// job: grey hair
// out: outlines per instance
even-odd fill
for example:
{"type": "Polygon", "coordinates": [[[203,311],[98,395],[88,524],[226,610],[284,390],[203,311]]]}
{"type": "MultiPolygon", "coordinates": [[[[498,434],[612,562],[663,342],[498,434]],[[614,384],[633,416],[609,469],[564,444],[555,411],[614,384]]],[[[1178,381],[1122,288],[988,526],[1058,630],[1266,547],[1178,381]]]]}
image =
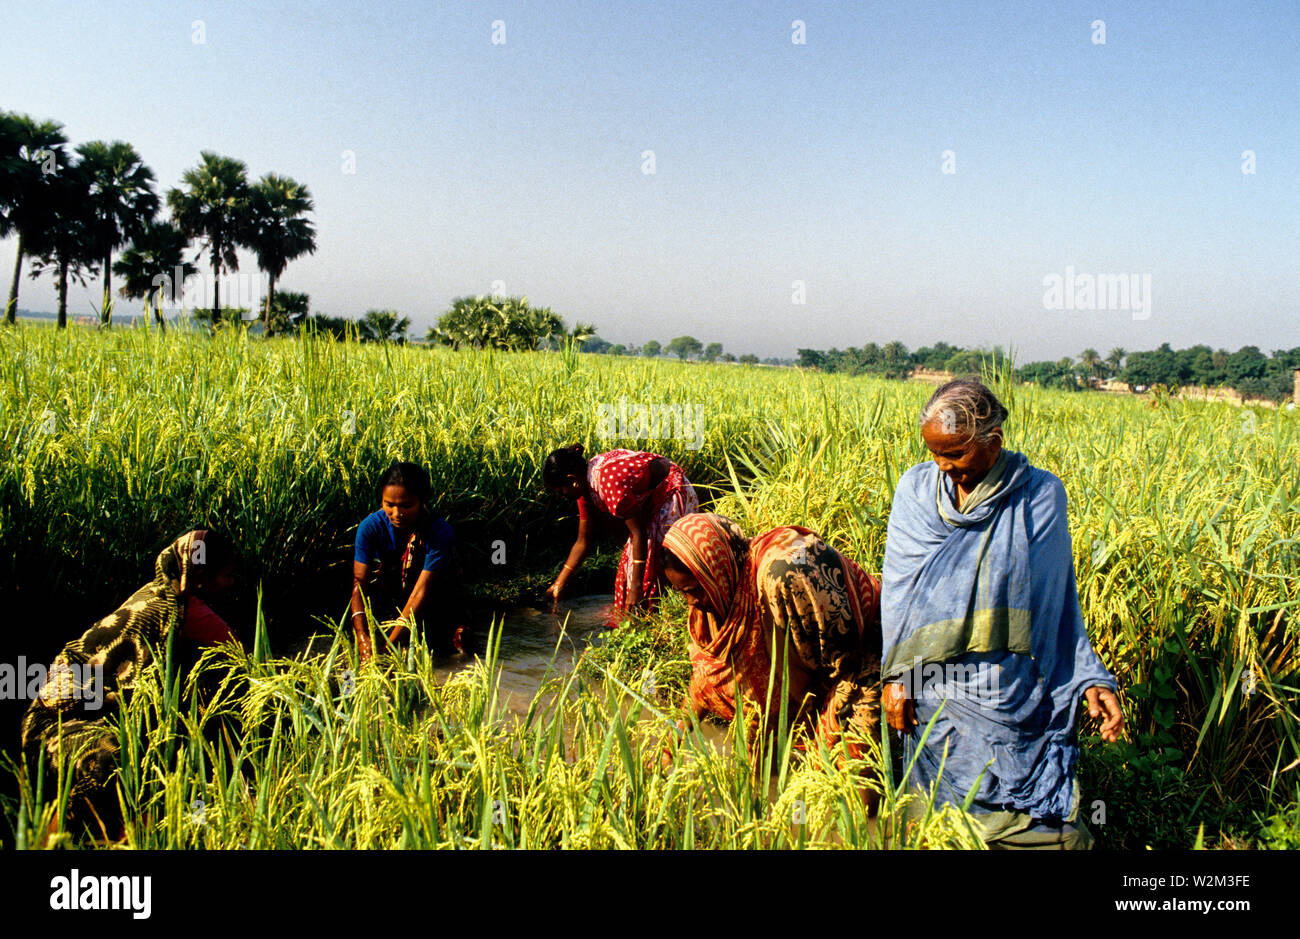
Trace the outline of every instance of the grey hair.
{"type": "Polygon", "coordinates": [[[983,442],[992,439],[994,430],[1000,427],[1008,415],[1008,411],[991,391],[979,380],[971,378],[947,382],[937,389],[922,409],[919,424],[923,427],[932,421],[938,420],[946,433],[965,433],[968,439],[983,442]]]}

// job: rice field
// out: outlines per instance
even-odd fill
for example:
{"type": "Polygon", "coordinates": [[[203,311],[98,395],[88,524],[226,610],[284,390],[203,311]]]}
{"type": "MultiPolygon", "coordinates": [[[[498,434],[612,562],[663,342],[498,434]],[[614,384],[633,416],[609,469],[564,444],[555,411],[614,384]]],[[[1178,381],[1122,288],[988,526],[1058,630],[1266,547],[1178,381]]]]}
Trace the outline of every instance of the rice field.
{"type": "MultiPolygon", "coordinates": [[[[130,847],[891,847],[980,847],[961,812],[907,811],[903,768],[889,751],[849,766],[840,752],[797,752],[780,720],[773,736],[719,747],[675,707],[686,677],[684,607],[677,598],[556,670],[524,712],[503,707],[493,650],[445,682],[423,646],[359,669],[341,632],[354,525],[373,508],[375,477],[394,458],[419,461],[431,472],[438,510],[455,525],[468,576],[483,595],[527,592],[549,581],[573,533],[572,508],[549,497],[539,482],[543,457],[562,443],[649,448],[678,462],[707,499],[752,534],[780,524],[806,525],[874,572],[880,569],[892,489],[901,472],[926,457],[915,423],[930,386],[760,367],[693,364],[568,353],[502,353],[347,343],[321,338],[263,341],[233,330],[211,337],[130,329],[65,331],[26,325],[0,332],[0,581],[11,620],[2,657],[44,660],[151,576],[154,554],[179,532],[208,523],[228,531],[240,549],[246,653],[210,653],[186,682],[159,672],[142,684],[123,714],[121,793],[130,847]],[[694,405],[704,419],[702,440],[603,438],[602,406],[694,405]],[[289,656],[292,640],[315,628],[333,637],[324,650],[289,656]],[[749,770],[751,745],[772,775],[766,785],[749,770]],[[883,795],[879,817],[866,817],[865,790],[883,795]]],[[[1129,739],[1105,748],[1083,727],[1084,814],[1103,844],[1118,847],[1300,847],[1300,707],[1297,703],[1296,608],[1300,603],[1300,414],[1184,402],[1018,388],[1001,375],[1008,444],[1065,481],[1083,613],[1099,655],[1120,681],[1129,739]]],[[[70,843],[61,823],[66,787],[16,766],[17,724],[4,722],[10,756],[0,837],[7,848],[70,843]]]]}

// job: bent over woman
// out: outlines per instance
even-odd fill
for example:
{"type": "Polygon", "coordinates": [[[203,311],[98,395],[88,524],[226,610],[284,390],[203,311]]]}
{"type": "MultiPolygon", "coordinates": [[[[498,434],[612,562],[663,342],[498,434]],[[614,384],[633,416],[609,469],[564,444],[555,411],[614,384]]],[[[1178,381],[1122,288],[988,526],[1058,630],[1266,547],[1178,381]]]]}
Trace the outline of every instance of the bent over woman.
{"type": "Polygon", "coordinates": [[[830,747],[844,735],[851,757],[861,757],[868,737],[879,737],[879,589],[876,580],[805,527],[782,526],[747,540],[734,520],[716,514],[700,513],[685,516],[671,527],[664,539],[666,577],[684,595],[690,607],[688,626],[692,671],[688,702],[698,717],[707,712],[728,720],[734,719],[737,697],[743,700],[749,723],[756,727],[761,715],[779,713],[782,672],[788,667],[789,683],[786,689],[792,724],[801,723],[830,747]],[[775,699],[768,700],[769,677],[774,676],[775,699]]]}
{"type": "Polygon", "coordinates": [[[586,557],[593,517],[601,513],[624,521],[629,534],[621,556],[615,583],[615,608],[623,611],[643,606],[653,612],[662,575],[660,552],[665,532],[682,516],[699,510],[698,496],[680,468],[667,458],[653,453],[615,449],[585,461],[581,443],[551,452],[543,467],[543,484],[550,490],[578,501],[579,527],[577,538],[561,571],[547,593],[557,601],[566,594],[570,579],[586,557]]]}
{"type": "Polygon", "coordinates": [[[181,665],[195,657],[198,648],[237,640],[232,630],[207,602],[227,591],[234,583],[234,549],[229,539],[208,530],[194,530],[179,537],[156,557],[153,579],[130,596],[118,609],[96,622],[82,636],[69,642],[54,660],[42,689],[27,711],[22,724],[22,744],[30,766],[35,766],[43,749],[46,767],[68,767],[72,773],[70,815],[108,837],[120,837],[121,819],[112,785],[120,749],[113,719],[124,697],[147,667],[173,643],[181,665]]]}
{"type": "Polygon", "coordinates": [[[407,462],[394,462],[382,475],[377,486],[380,508],[361,521],[356,532],[353,569],[353,589],[349,611],[362,663],[374,655],[366,614],[367,601],[373,615],[386,627],[382,639],[394,643],[408,639],[413,629],[425,626],[428,645],[440,654],[460,649],[463,633],[463,599],[454,576],[454,531],[448,522],[431,511],[431,479],[421,466],[407,462]]]}

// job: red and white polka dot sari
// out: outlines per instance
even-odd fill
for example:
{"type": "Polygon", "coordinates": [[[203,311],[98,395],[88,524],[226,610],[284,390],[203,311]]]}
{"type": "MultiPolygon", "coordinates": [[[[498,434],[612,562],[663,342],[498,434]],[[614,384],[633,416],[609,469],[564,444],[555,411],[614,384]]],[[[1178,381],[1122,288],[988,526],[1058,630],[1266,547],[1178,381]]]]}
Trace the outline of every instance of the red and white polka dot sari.
{"type": "MultiPolygon", "coordinates": [[[[679,467],[671,462],[668,474],[658,485],[651,485],[649,470],[654,460],[665,459],[654,453],[616,449],[595,456],[588,463],[588,496],[578,500],[580,517],[589,518],[593,509],[621,519],[631,518],[649,508],[649,525],[647,531],[647,554],[642,583],[642,594],[647,609],[652,611],[658,596],[662,570],[660,554],[664,535],[677,519],[700,510],[697,495],[679,467]]],[[[620,560],[615,586],[615,607],[620,610],[627,609],[627,591],[636,571],[632,561],[632,539],[629,535],[620,560]]]]}

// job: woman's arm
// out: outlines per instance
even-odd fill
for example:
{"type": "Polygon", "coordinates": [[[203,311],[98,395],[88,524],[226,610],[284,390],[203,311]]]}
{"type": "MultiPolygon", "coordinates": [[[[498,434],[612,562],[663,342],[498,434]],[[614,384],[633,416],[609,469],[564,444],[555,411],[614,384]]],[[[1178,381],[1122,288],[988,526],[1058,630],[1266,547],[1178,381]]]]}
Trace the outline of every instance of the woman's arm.
{"type": "Polygon", "coordinates": [[[363,586],[370,577],[369,565],[354,561],[354,583],[349,614],[356,638],[359,657],[362,664],[373,656],[373,649],[369,635],[366,618],[363,586]]]}
{"type": "Polygon", "coordinates": [[[590,519],[580,516],[577,536],[562,570],[546,593],[557,601],[563,597],[567,591],[571,577],[581,565],[588,552],[590,528],[590,519]]]}
{"type": "Polygon", "coordinates": [[[418,576],[416,582],[396,624],[388,635],[389,642],[394,642],[409,634],[410,625],[422,620],[426,612],[425,608],[431,595],[430,590],[441,574],[436,571],[424,570],[418,576]]]}
{"type": "Polygon", "coordinates": [[[631,574],[626,597],[628,608],[635,608],[641,603],[643,596],[643,583],[648,557],[647,533],[649,508],[626,520],[631,548],[631,574]]]}

